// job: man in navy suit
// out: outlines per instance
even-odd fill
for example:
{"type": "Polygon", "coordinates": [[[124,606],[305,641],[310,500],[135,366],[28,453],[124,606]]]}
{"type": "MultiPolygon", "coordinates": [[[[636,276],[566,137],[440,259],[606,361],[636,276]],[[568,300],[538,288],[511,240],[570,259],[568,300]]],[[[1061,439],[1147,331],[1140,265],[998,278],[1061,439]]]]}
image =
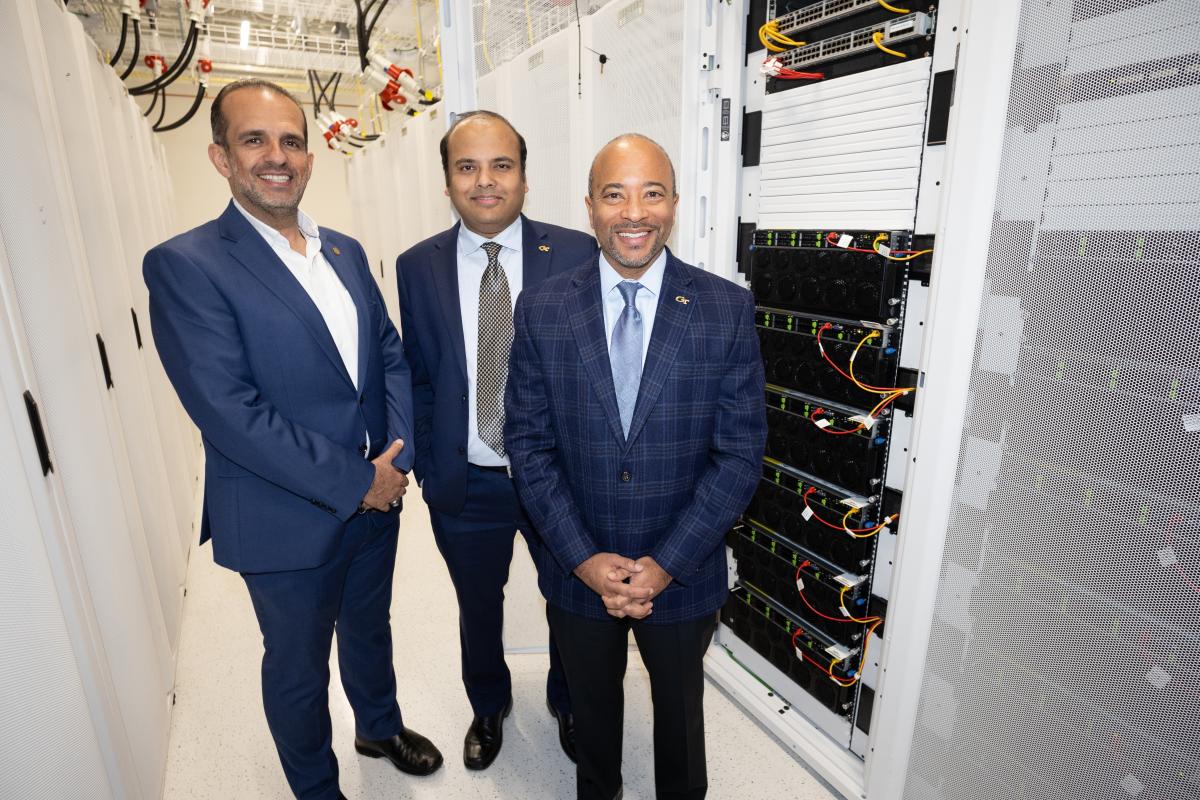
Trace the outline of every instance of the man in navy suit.
{"type": "Polygon", "coordinates": [[[621,768],[624,677],[629,630],[633,632],[650,678],[654,709],[654,768],[657,798],[703,798],[707,787],[703,724],[703,659],[728,591],[724,537],[750,499],[759,478],[766,433],[763,374],[749,291],[677,260],[666,248],[678,199],[673,168],[663,148],[643,136],[628,133],[607,144],[593,161],[586,204],[603,254],[585,266],[524,291],[517,304],[507,400],[506,442],[521,501],[545,543],[538,576],[573,696],[577,734],[577,797],[588,800],[611,800],[622,795],[621,768]]]}
{"type": "MultiPolygon", "coordinates": [[[[462,677],[474,715],[464,740],[464,763],[470,769],[485,769],[494,761],[502,745],[503,720],[511,710],[512,688],[502,640],[504,587],[507,581],[516,531],[520,528],[536,561],[541,544],[521,510],[510,476],[503,440],[503,400],[512,334],[512,305],[519,293],[548,277],[585,263],[597,251],[593,238],[582,233],[528,219],[521,212],[527,187],[525,177],[527,151],[524,139],[502,116],[484,110],[459,115],[440,143],[447,194],[462,222],[408,249],[397,261],[403,339],[412,369],[415,410],[415,473],[429,509],[435,540],[447,564],[459,603],[462,677]]],[[[569,757],[574,758],[572,707],[561,665],[551,638],[546,703],[558,722],[560,743],[569,757]]]]}
{"type": "Polygon", "coordinates": [[[400,505],[412,459],[412,407],[410,375],[402,345],[357,241],[314,224],[298,207],[312,167],[303,109],[284,89],[264,81],[248,80],[226,86],[213,103],[210,160],[228,181],[233,198],[221,217],[154,248],[144,258],[154,339],[164,367],[189,415],[202,433],[206,457],[201,543],[211,538],[216,562],[243,574],[263,636],[262,687],[265,712],[289,785],[297,798],[340,798],[327,694],[331,640],[336,629],[341,679],[355,716],[357,751],[388,760],[405,773],[427,775],[440,767],[442,756],[428,740],[404,726],[397,702],[389,614],[400,505]]]}

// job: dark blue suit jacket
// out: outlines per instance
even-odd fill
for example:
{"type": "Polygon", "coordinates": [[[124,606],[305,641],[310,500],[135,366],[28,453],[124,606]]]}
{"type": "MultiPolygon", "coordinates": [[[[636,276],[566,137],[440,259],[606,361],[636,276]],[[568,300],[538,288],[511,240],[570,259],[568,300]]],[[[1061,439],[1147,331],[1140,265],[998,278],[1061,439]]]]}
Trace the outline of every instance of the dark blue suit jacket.
{"type": "MultiPolygon", "coordinates": [[[[216,563],[244,573],[312,568],[326,562],[336,551],[345,522],[355,514],[375,475],[369,460],[398,437],[408,444],[394,465],[407,470],[413,461],[411,382],[403,348],[358,242],[322,227],[322,251],[352,297],[359,316],[358,391],[349,376],[321,314],[294,276],[231,202],[221,217],[155,247],[144,257],[143,272],[149,291],[153,336],[164,367],[189,415],[202,433],[206,457],[202,543],[211,537],[216,563]],[[360,450],[369,433],[372,453],[360,450]]],[[[369,515],[380,525],[394,522],[396,511],[369,515]]]]}
{"type": "Polygon", "coordinates": [[[597,262],[547,281],[521,295],[515,311],[515,333],[507,395],[506,442],[522,504],[544,541],[538,581],[549,604],[596,619],[608,618],[600,598],[572,573],[575,567],[597,552],[614,552],[633,558],[650,555],[675,579],[655,601],[648,623],[681,623],[716,611],[728,596],[724,536],[750,500],[760,476],[766,433],[763,369],[754,324],[754,304],[749,291],[682,262],[669,254],[628,441],[622,431],[608,356],[597,262]]]}
{"type": "MultiPolygon", "coordinates": [[[[410,248],[397,259],[397,268],[403,338],[413,376],[416,448],[414,473],[421,483],[422,496],[430,507],[455,516],[461,512],[465,501],[467,476],[468,398],[467,368],[459,299],[457,248],[460,224],[456,225],[410,248]]],[[[574,230],[531,220],[522,215],[522,272],[524,291],[553,275],[578,267],[593,258],[598,249],[594,237],[574,230]]]]}

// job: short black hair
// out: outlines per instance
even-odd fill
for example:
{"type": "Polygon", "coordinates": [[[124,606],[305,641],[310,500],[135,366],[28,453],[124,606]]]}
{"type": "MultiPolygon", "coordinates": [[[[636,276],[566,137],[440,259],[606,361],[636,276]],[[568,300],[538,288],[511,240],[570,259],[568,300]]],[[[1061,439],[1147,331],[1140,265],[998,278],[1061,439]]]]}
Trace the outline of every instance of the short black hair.
{"type": "Polygon", "coordinates": [[[678,189],[675,168],[669,155],[663,146],[653,139],[640,133],[631,132],[619,135],[610,140],[598,151],[591,164],[588,175],[588,197],[594,197],[595,164],[599,154],[610,146],[624,139],[637,139],[650,143],[660,151],[667,160],[670,170],[673,197],[678,195],[678,189]]]}
{"type": "Polygon", "coordinates": [[[466,120],[475,117],[481,117],[500,121],[511,130],[518,140],[520,167],[522,177],[526,175],[527,152],[527,146],[524,138],[507,119],[498,113],[487,110],[473,110],[457,115],[453,123],[440,140],[439,146],[442,165],[447,187],[450,183],[449,168],[449,147],[448,142],[451,135],[458,126],[466,120]]]}
{"type": "Polygon", "coordinates": [[[292,101],[300,111],[303,125],[304,142],[307,148],[307,118],[304,108],[295,96],[282,87],[272,82],[257,78],[246,78],[229,83],[220,90],[213,103],[210,114],[210,122],[213,142],[223,147],[227,145],[226,138],[228,122],[223,113],[223,102],[228,95],[239,90],[257,88],[266,89],[292,101]]]}

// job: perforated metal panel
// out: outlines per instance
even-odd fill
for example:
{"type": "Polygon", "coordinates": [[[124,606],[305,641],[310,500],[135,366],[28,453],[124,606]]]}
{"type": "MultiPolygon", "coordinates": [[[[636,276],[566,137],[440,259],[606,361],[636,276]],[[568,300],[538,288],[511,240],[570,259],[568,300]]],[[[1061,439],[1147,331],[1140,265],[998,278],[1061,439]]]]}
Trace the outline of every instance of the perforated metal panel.
{"type": "Polygon", "coordinates": [[[683,57],[683,0],[618,0],[593,16],[593,47],[605,53],[610,58],[595,86],[595,125],[594,138],[596,149],[618,134],[634,131],[655,139],[678,165],[680,155],[683,57]]]}
{"type": "Polygon", "coordinates": [[[481,77],[557,32],[576,25],[578,19],[583,19],[607,4],[609,0],[514,0],[475,0],[473,11],[476,48],[475,54],[476,74],[481,77]]]}
{"type": "Polygon", "coordinates": [[[1200,361],[1193,340],[1200,323],[1200,189],[1195,176],[1200,170],[1200,4],[1186,0],[1030,0],[1023,5],[995,221],[987,252],[987,273],[968,414],[905,795],[906,800],[1122,799],[1194,800],[1200,792],[1200,505],[1196,477],[1200,457],[1200,361]]]}

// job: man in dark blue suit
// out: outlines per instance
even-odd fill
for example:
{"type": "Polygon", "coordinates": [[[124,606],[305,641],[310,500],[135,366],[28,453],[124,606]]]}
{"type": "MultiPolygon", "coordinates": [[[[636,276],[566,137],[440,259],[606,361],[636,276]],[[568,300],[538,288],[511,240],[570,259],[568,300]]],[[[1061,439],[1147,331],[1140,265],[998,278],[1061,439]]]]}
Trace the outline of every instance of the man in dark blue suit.
{"type": "Polygon", "coordinates": [[[707,787],[703,724],[703,659],[728,591],[724,536],[750,499],[759,478],[766,433],[763,374],[749,291],[677,260],[666,248],[677,201],[673,166],[660,145],[632,133],[608,143],[593,161],[586,204],[603,254],[584,267],[549,280],[522,294],[515,311],[515,333],[508,387],[506,441],[521,501],[545,543],[538,576],[573,695],[577,734],[577,797],[588,800],[611,800],[622,795],[621,767],[624,677],[629,630],[633,632],[650,678],[654,708],[654,765],[657,798],[703,798],[707,787]]]}
{"type": "Polygon", "coordinates": [[[425,776],[440,767],[442,756],[428,740],[404,726],[397,702],[389,615],[400,506],[412,460],[412,407],[410,375],[402,345],[357,241],[316,225],[298,208],[312,165],[303,110],[283,88],[253,79],[227,85],[213,102],[210,160],[229,183],[233,199],[221,217],[151,249],[144,261],[154,338],[161,360],[186,410],[202,433],[206,458],[201,543],[211,538],[216,562],[243,574],[263,634],[262,691],[267,720],[291,789],[298,798],[339,798],[338,767],[332,749],[327,690],[331,641],[336,628],[341,679],[355,716],[357,751],[373,757],[386,757],[403,772],[425,776]]]}
{"type": "MultiPolygon", "coordinates": [[[[512,689],[502,641],[504,587],[507,581],[516,531],[521,529],[536,562],[541,544],[523,514],[511,481],[503,438],[503,399],[512,335],[512,305],[520,292],[589,260],[597,250],[593,238],[582,233],[528,219],[521,212],[527,187],[525,179],[527,152],[524,139],[503,117],[484,110],[460,115],[440,143],[448,195],[462,222],[408,249],[397,261],[403,339],[412,369],[415,410],[415,474],[429,508],[435,539],[447,565],[459,602],[462,677],[474,715],[464,740],[464,763],[470,769],[485,769],[494,761],[502,745],[503,721],[511,709],[512,689]]],[[[572,704],[552,637],[546,702],[558,722],[560,743],[569,757],[574,758],[572,704]]]]}

